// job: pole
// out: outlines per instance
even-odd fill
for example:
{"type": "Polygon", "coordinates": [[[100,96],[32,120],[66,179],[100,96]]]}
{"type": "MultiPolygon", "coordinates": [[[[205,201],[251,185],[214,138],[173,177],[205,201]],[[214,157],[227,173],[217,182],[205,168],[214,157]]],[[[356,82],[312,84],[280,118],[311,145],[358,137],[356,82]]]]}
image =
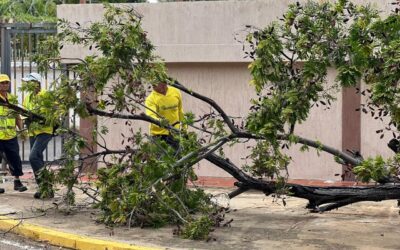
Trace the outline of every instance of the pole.
{"type": "Polygon", "coordinates": [[[11,45],[9,28],[2,25],[1,30],[1,73],[6,74],[9,76],[11,75],[11,45]]]}

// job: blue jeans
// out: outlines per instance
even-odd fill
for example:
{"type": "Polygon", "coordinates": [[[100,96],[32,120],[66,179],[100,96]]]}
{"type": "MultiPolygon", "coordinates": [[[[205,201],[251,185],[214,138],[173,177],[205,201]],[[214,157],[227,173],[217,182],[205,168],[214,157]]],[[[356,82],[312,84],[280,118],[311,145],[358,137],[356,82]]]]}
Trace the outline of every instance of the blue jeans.
{"type": "Polygon", "coordinates": [[[32,136],[29,138],[30,142],[31,152],[30,150],[29,161],[30,163],[36,178],[39,170],[43,168],[44,164],[43,155],[43,153],[52,137],[52,135],[50,134],[43,133],[35,136],[32,136]]]}

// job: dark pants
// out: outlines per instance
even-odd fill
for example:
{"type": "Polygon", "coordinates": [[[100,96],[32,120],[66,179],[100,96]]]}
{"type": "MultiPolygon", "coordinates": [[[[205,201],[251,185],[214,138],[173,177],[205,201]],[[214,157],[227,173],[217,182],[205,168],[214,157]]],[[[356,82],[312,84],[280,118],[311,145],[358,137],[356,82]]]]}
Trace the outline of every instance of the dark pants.
{"type": "Polygon", "coordinates": [[[43,155],[43,153],[52,137],[52,135],[50,134],[43,133],[29,138],[30,141],[30,145],[31,149],[29,157],[29,161],[34,172],[36,179],[37,177],[38,171],[43,168],[44,164],[43,155]]]}
{"type": "Polygon", "coordinates": [[[179,141],[175,140],[172,136],[168,135],[155,135],[157,136],[153,136],[153,138],[161,140],[165,142],[170,146],[176,150],[180,149],[179,148],[179,141]]]}
{"type": "Polygon", "coordinates": [[[13,176],[14,176],[18,177],[23,175],[21,159],[19,153],[19,146],[18,141],[16,136],[15,138],[8,140],[0,140],[0,151],[4,152],[6,156],[11,174],[13,176]]]}

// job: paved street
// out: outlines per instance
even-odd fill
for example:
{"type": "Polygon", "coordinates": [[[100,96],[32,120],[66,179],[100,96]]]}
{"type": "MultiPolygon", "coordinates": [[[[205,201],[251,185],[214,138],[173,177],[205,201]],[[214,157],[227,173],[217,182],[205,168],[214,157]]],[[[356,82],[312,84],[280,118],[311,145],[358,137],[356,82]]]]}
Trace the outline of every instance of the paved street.
{"type": "Polygon", "coordinates": [[[13,234],[8,232],[5,236],[2,232],[0,235],[0,250],[22,250],[20,249],[29,250],[49,250],[62,249],[66,249],[64,248],[57,247],[46,245],[48,244],[37,242],[31,241],[29,240],[13,234]]]}

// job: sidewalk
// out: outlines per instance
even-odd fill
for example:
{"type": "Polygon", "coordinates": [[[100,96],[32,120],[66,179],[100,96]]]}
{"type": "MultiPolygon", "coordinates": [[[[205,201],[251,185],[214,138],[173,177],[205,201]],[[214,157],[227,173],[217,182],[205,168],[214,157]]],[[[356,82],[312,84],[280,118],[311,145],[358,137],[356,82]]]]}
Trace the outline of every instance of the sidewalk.
{"type": "Polygon", "coordinates": [[[233,219],[231,227],[217,228],[212,234],[212,240],[208,242],[185,240],[173,235],[173,227],[154,229],[126,228],[128,227],[110,228],[95,222],[98,212],[94,209],[86,207],[88,201],[79,195],[78,212],[71,214],[65,214],[65,207],[61,207],[57,210],[53,209],[53,202],[60,198],[58,194],[54,200],[46,201],[36,200],[32,197],[35,190],[33,179],[24,180],[29,185],[29,191],[22,193],[12,191],[12,182],[7,182],[0,185],[6,189],[6,193],[0,195],[0,230],[5,231],[10,230],[37,240],[48,241],[52,244],[79,249],[220,249],[362,249],[399,249],[400,219],[397,201],[371,202],[366,202],[355,204],[330,212],[322,214],[309,213],[304,207],[308,203],[304,200],[290,197],[286,199],[286,207],[281,200],[274,201],[272,197],[267,197],[257,192],[248,192],[228,201],[224,194],[232,190],[224,188],[206,190],[219,195],[220,201],[229,203],[232,211],[226,215],[226,221],[233,219]]]}

